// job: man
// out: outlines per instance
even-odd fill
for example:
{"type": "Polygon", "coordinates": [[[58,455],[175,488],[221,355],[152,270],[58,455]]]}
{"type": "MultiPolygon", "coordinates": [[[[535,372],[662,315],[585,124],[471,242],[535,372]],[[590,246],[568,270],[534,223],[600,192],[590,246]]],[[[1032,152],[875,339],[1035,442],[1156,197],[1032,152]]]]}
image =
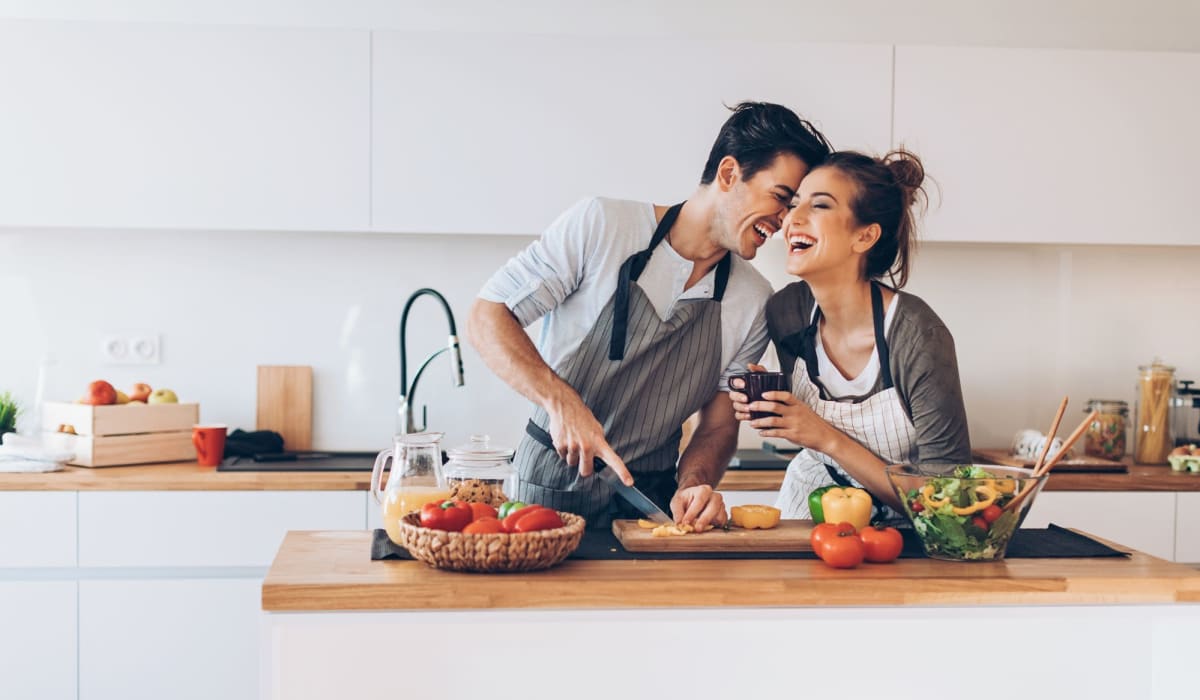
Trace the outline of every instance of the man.
{"type": "Polygon", "coordinates": [[[539,239],[499,270],[480,292],[469,317],[469,338],[493,372],[537,406],[514,459],[519,475],[518,499],[580,514],[593,526],[605,526],[612,518],[635,516],[604,482],[595,478],[593,460],[600,459],[628,484],[634,484],[679,521],[701,529],[726,521],[724,502],[715,489],[736,447],[738,427],[727,392],[727,376],[760,359],[768,341],[763,311],[772,287],[747,261],[777,231],[803,176],[829,154],[830,147],[818,130],[781,105],[742,102],[724,124],[710,152],[698,188],[688,201],[672,207],[597,198],[584,200],[560,216],[539,239]],[[682,422],[697,410],[701,419],[683,456],[678,454],[682,422]],[[545,316],[538,351],[522,328],[545,316]]]}

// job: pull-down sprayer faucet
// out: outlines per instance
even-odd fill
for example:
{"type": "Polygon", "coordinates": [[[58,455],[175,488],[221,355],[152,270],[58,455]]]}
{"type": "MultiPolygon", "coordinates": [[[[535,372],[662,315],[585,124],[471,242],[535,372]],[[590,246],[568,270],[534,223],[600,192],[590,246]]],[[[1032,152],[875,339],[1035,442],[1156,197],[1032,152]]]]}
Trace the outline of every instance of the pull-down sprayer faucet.
{"type": "Polygon", "coordinates": [[[426,406],[422,408],[422,426],[416,426],[414,418],[415,408],[415,394],[420,377],[430,362],[443,352],[450,352],[452,386],[460,387],[464,385],[463,369],[460,346],[453,314],[447,301],[439,292],[429,288],[422,288],[413,293],[406,302],[402,312],[399,330],[400,362],[400,391],[398,411],[398,433],[405,434],[425,431],[427,418],[426,406]],[[409,312],[415,300],[424,295],[431,295],[439,301],[444,310],[449,323],[449,336],[447,346],[433,353],[419,367],[410,385],[407,384],[406,326],[409,312]]]}

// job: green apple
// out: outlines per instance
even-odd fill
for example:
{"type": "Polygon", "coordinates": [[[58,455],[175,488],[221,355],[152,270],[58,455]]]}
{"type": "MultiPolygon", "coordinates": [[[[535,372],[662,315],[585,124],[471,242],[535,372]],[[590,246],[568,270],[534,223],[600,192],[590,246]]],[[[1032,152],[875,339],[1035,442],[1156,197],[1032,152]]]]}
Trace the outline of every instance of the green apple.
{"type": "Polygon", "coordinates": [[[151,392],[147,400],[149,404],[174,403],[178,403],[178,399],[176,395],[171,389],[161,388],[151,392]]]}

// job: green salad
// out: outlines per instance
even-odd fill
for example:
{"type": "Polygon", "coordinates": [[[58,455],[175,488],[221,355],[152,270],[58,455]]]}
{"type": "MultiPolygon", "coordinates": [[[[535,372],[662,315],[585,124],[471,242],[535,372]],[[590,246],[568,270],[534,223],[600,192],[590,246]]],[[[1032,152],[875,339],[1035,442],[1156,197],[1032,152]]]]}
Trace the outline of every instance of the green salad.
{"type": "Polygon", "coordinates": [[[923,486],[906,490],[904,506],[929,556],[954,559],[987,560],[1002,556],[1008,541],[1016,528],[1020,509],[1005,510],[1019,491],[1018,481],[1012,477],[996,476],[977,466],[958,466],[948,476],[928,477],[923,486]]]}

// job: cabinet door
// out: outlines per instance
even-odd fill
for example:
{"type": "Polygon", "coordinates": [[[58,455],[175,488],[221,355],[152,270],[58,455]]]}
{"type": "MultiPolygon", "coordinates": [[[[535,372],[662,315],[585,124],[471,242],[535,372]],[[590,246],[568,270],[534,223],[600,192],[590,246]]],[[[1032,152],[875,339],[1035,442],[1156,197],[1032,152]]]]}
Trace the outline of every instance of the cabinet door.
{"type": "Polygon", "coordinates": [[[40,700],[75,700],[77,687],[77,590],[75,581],[0,581],[0,666],[0,698],[36,698],[40,700]]]}
{"type": "Polygon", "coordinates": [[[899,46],[895,58],[895,140],[916,150],[941,188],[942,206],[930,210],[926,226],[927,238],[939,240],[1054,243],[1200,244],[1192,220],[1196,162],[1200,160],[1200,132],[1194,124],[1200,101],[1200,54],[899,46]]]}
{"type": "Polygon", "coordinates": [[[1175,561],[1194,564],[1200,563],[1200,493],[1191,492],[1177,494],[1177,499],[1175,561]]]}
{"type": "Polygon", "coordinates": [[[119,698],[126,700],[194,699],[251,700],[258,697],[260,592],[261,579],[86,580],[79,583],[79,699],[96,700],[119,698]]]}
{"type": "Polygon", "coordinates": [[[365,492],[85,492],[79,494],[80,565],[103,567],[172,566],[269,566],[287,530],[363,530],[365,523],[365,492]]]}
{"type": "Polygon", "coordinates": [[[366,229],[369,212],[369,33],[352,31],[99,23],[0,22],[0,88],[4,107],[0,112],[0,226],[46,226],[326,230],[366,229]]]}
{"type": "Polygon", "coordinates": [[[1037,497],[1022,526],[1034,528],[1043,527],[1050,523],[1083,531],[1167,560],[1172,560],[1175,555],[1175,493],[1125,492],[1076,492],[1042,491],[1037,497]]]}
{"type": "Polygon", "coordinates": [[[0,493],[0,567],[72,567],[76,565],[77,555],[76,496],[75,492],[49,492],[14,491],[0,493]]]}
{"type": "Polygon", "coordinates": [[[697,185],[710,148],[728,112],[723,106],[746,100],[779,101],[818,123],[837,147],[887,148],[890,134],[891,47],[645,38],[380,33],[373,35],[373,228],[387,231],[520,234],[540,234],[560,212],[582,197],[594,195],[669,203],[686,199],[697,185]]]}

